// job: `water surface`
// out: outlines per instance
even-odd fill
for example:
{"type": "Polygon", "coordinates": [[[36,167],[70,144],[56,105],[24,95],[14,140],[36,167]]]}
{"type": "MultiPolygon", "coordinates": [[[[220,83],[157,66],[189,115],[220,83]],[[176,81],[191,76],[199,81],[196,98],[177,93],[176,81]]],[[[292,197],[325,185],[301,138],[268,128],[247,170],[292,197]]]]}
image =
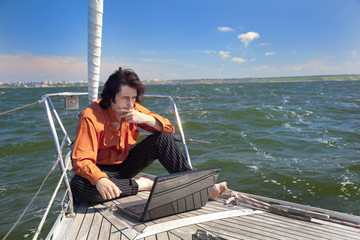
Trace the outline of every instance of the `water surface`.
{"type": "MultiPolygon", "coordinates": [[[[212,144],[188,143],[193,166],[199,168],[221,165],[223,169],[219,181],[226,180],[230,188],[235,190],[353,214],[360,215],[360,103],[359,99],[360,81],[349,81],[339,82],[323,82],[249,83],[202,85],[148,85],[148,94],[163,94],[181,97],[196,97],[192,100],[176,100],[186,137],[196,140],[210,142],[212,144]]],[[[48,122],[42,104],[36,104],[30,107],[0,117],[0,165],[1,169],[0,188],[0,237],[4,236],[30,201],[56,160],[56,153],[48,122]]],[[[49,179],[26,215],[8,239],[32,238],[59,178],[59,170],[56,169],[49,179]]],[[[0,112],[37,101],[44,93],[67,91],[87,91],[86,88],[31,88],[26,89],[0,89],[0,112]]],[[[63,109],[64,99],[53,99],[72,140],[74,137],[78,110],[67,111],[63,109]]],[[[175,123],[171,108],[166,99],[155,100],[146,98],[144,105],[150,109],[169,118],[175,123]]],[[[61,198],[57,200],[44,227],[44,233],[50,229],[60,207],[61,198]]],[[[146,171],[157,175],[165,173],[160,164],[155,164],[146,171]]],[[[81,101],[81,108],[86,107],[87,101],[85,96],[81,101]]]]}

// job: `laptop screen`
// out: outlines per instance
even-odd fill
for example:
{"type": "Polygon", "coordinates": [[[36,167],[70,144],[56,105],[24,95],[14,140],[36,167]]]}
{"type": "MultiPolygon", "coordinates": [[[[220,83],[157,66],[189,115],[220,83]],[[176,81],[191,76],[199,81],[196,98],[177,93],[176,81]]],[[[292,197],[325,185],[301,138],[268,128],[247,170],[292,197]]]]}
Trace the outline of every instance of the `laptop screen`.
{"type": "Polygon", "coordinates": [[[216,182],[221,169],[221,167],[213,167],[211,168],[203,169],[179,173],[156,177],[155,181],[146,206],[145,211],[141,220],[144,221],[174,214],[188,211],[200,208],[206,204],[213,187],[216,182]]]}

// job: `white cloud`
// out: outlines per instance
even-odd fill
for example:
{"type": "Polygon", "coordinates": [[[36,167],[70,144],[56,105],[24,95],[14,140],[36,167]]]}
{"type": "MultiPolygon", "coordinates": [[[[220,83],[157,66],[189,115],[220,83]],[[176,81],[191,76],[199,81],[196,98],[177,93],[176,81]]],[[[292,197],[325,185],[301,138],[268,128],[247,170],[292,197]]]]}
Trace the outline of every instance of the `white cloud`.
{"type": "Polygon", "coordinates": [[[354,58],[358,58],[358,54],[357,50],[355,50],[351,52],[352,57],[354,58]]]}
{"type": "Polygon", "coordinates": [[[260,47],[270,45],[270,43],[260,43],[258,46],[260,47]]]}
{"type": "Polygon", "coordinates": [[[308,61],[301,64],[289,66],[284,67],[284,70],[301,71],[310,71],[309,75],[310,74],[337,74],[350,73],[354,72],[354,73],[358,72],[359,66],[359,64],[346,64],[346,63],[338,65],[330,65],[323,60],[319,59],[314,59],[309,61],[308,61]]]}
{"type": "Polygon", "coordinates": [[[266,52],[265,55],[266,56],[274,55],[276,53],[274,52],[266,52]]]}
{"type": "Polygon", "coordinates": [[[231,61],[239,63],[242,63],[246,61],[245,59],[237,57],[233,57],[231,60],[231,61]]]}
{"type": "Polygon", "coordinates": [[[232,28],[228,27],[218,27],[218,30],[221,32],[229,32],[234,31],[232,28]]]}
{"type": "Polygon", "coordinates": [[[360,65],[360,61],[356,62],[345,62],[342,67],[342,72],[352,73],[356,73],[359,74],[360,65]]]}
{"type": "Polygon", "coordinates": [[[211,50],[205,50],[204,52],[207,54],[215,54],[218,52],[211,50]]]}
{"type": "Polygon", "coordinates": [[[333,67],[329,66],[322,60],[315,59],[310,61],[309,61],[303,64],[302,65],[303,68],[315,70],[328,71],[333,70],[333,67]]]}
{"type": "Polygon", "coordinates": [[[230,57],[230,51],[219,51],[219,55],[224,59],[225,59],[230,57]]]}
{"type": "Polygon", "coordinates": [[[23,53],[16,55],[0,55],[0,75],[16,75],[20,76],[37,75],[82,75],[82,74],[86,75],[87,71],[87,62],[74,57],[54,56],[35,56],[28,53],[23,53]]]}
{"type": "Polygon", "coordinates": [[[291,66],[291,69],[295,71],[298,71],[303,69],[303,66],[299,65],[297,66],[291,66]]]}
{"type": "Polygon", "coordinates": [[[255,39],[260,37],[260,35],[258,33],[254,32],[246,32],[248,33],[238,35],[238,39],[242,39],[240,40],[244,43],[245,47],[247,47],[251,41],[252,42],[255,39]]]}
{"type": "Polygon", "coordinates": [[[272,68],[268,65],[262,65],[264,66],[254,67],[252,68],[253,70],[258,71],[270,70],[272,68]]]}
{"type": "Polygon", "coordinates": [[[283,74],[284,73],[280,71],[278,67],[267,65],[261,65],[263,66],[253,67],[252,70],[255,71],[258,76],[274,76],[278,75],[279,73],[283,74]],[[272,75],[275,74],[277,74],[276,75],[272,75]]]}

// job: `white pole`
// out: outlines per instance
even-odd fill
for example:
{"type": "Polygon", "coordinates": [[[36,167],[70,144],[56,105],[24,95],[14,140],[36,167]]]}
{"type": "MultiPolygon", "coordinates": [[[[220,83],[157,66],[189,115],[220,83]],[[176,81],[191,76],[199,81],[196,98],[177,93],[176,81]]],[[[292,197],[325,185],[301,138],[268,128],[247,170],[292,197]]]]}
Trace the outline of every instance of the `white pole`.
{"type": "Polygon", "coordinates": [[[100,73],[101,48],[102,28],[103,20],[102,22],[103,8],[103,0],[88,0],[88,91],[89,95],[88,97],[90,103],[98,99],[98,92],[100,73]]]}

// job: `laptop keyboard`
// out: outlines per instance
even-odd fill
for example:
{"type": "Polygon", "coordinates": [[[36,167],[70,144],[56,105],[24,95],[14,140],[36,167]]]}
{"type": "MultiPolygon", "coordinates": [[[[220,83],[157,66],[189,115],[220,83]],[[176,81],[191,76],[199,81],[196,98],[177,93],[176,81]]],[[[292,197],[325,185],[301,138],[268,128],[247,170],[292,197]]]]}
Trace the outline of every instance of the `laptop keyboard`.
{"type": "Polygon", "coordinates": [[[132,206],[130,206],[123,209],[127,210],[129,212],[130,212],[134,213],[138,215],[138,214],[142,214],[143,213],[145,209],[146,203],[141,204],[132,206]]]}

